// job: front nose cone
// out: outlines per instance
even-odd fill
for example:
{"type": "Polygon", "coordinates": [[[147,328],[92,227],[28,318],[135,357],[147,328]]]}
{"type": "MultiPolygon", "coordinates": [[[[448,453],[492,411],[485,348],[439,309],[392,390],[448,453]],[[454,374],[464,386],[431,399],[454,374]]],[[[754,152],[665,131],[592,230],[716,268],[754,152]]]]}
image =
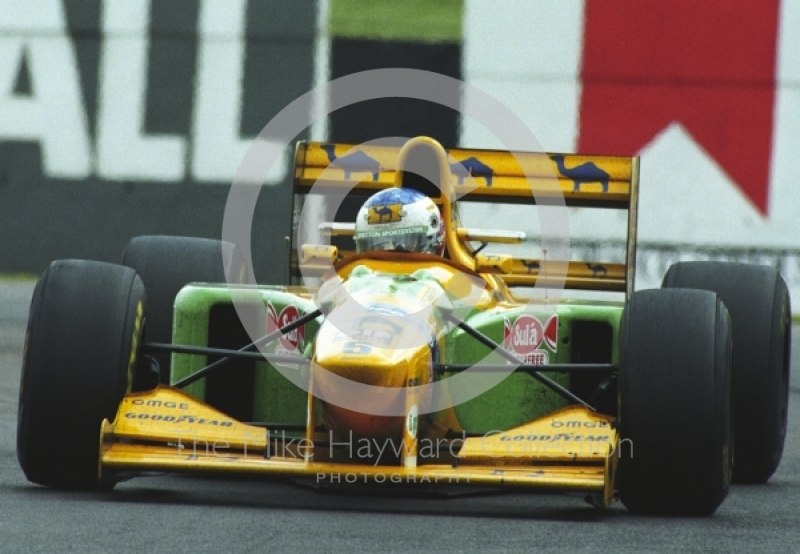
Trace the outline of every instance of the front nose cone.
{"type": "Polygon", "coordinates": [[[328,348],[325,353],[318,352],[312,365],[312,378],[314,389],[321,398],[331,398],[333,402],[322,402],[324,420],[338,432],[346,434],[351,431],[355,436],[380,437],[397,436],[402,430],[404,416],[380,416],[373,413],[397,413],[404,410],[408,370],[408,362],[399,351],[381,351],[358,355],[342,352],[342,348],[328,348]],[[362,387],[354,387],[353,384],[368,385],[372,388],[366,390],[362,387]]]}
{"type": "MultiPolygon", "coordinates": [[[[311,373],[314,395],[322,399],[324,420],[337,432],[365,437],[395,437],[401,433],[404,423],[408,387],[429,382],[431,352],[426,342],[409,348],[392,347],[402,341],[390,336],[381,318],[371,316],[358,321],[358,330],[347,334],[328,322],[323,324],[317,336],[315,353],[311,367],[311,373]]],[[[400,333],[404,330],[391,330],[400,333]]]]}
{"type": "Polygon", "coordinates": [[[323,402],[322,407],[323,419],[335,432],[341,436],[365,437],[379,439],[387,439],[400,437],[402,433],[405,417],[399,416],[380,416],[349,410],[336,405],[323,402]]]}

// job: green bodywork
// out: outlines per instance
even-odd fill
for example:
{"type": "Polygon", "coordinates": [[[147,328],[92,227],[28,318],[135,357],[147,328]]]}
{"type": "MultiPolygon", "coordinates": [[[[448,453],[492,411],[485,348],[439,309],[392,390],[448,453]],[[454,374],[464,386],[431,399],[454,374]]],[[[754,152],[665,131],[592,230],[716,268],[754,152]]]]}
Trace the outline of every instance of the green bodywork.
{"type": "MultiPolygon", "coordinates": [[[[258,421],[277,421],[294,424],[304,424],[306,420],[307,397],[305,392],[293,384],[274,366],[266,361],[255,363],[254,400],[254,418],[258,421]]],[[[176,296],[173,332],[173,344],[208,346],[210,313],[213,307],[223,304],[232,304],[231,292],[226,285],[194,284],[186,287],[176,296]]],[[[247,312],[251,316],[255,315],[254,327],[262,332],[252,340],[266,334],[270,303],[279,312],[288,306],[294,306],[302,313],[309,313],[317,308],[309,298],[295,292],[288,292],[286,287],[262,286],[238,291],[237,303],[256,308],[247,312]]],[[[208,364],[207,356],[183,354],[173,354],[171,365],[171,382],[175,382],[192,374],[208,364]]],[[[205,400],[206,379],[201,379],[183,389],[199,399],[205,400]]],[[[311,340],[319,327],[319,321],[313,321],[305,326],[305,355],[310,356],[311,340]]],[[[283,371],[297,373],[300,379],[307,379],[307,369],[283,365],[283,371]]],[[[264,347],[264,352],[275,353],[281,344],[276,341],[264,347]]]]}
{"type": "MultiPolygon", "coordinates": [[[[567,405],[567,400],[525,373],[513,373],[496,386],[474,399],[455,406],[454,410],[460,424],[470,432],[483,434],[507,429],[527,422],[567,405]]],[[[617,303],[583,302],[579,304],[562,301],[558,306],[542,306],[538,311],[535,306],[509,308],[500,306],[496,309],[475,313],[466,319],[466,323],[500,344],[503,344],[505,321],[509,321],[512,325],[522,313],[536,316],[543,324],[554,312],[558,317],[558,341],[555,352],[543,343],[540,348],[549,353],[549,364],[572,363],[570,346],[572,339],[574,321],[600,321],[608,324],[612,330],[612,364],[618,361],[619,322],[623,306],[617,303]]],[[[457,329],[447,336],[449,359],[445,363],[459,364],[488,363],[503,363],[497,355],[489,355],[489,349],[462,330],[457,329]]],[[[570,375],[565,372],[544,372],[546,376],[566,388],[570,389],[570,375]]]]}
{"type": "MultiPolygon", "coordinates": [[[[557,342],[554,349],[542,342],[537,352],[545,351],[549,363],[572,363],[573,326],[576,321],[605,322],[612,331],[611,364],[618,361],[619,322],[623,306],[622,302],[580,301],[562,301],[558,304],[522,305],[501,302],[488,309],[472,311],[465,319],[466,323],[502,345],[507,326],[512,326],[522,314],[533,315],[543,324],[555,313],[558,318],[557,342]]],[[[522,373],[513,373],[488,391],[455,407],[454,413],[462,429],[473,434],[512,428],[567,405],[565,400],[529,375],[522,373]]],[[[255,363],[253,414],[255,421],[306,424],[307,392],[288,380],[283,374],[297,375],[300,380],[307,380],[307,368],[286,366],[278,368],[265,361],[255,363]]],[[[209,319],[213,307],[231,303],[231,292],[226,285],[193,284],[184,288],[176,298],[173,343],[182,345],[205,346],[209,344],[209,319]]],[[[236,291],[237,304],[253,307],[248,313],[260,334],[251,340],[267,334],[270,305],[275,315],[293,306],[301,315],[317,309],[310,295],[295,288],[270,286],[262,286],[236,291]]],[[[503,364],[502,359],[465,332],[456,328],[438,339],[439,364],[467,365],[476,363],[503,364]]],[[[206,356],[173,353],[171,379],[173,383],[197,371],[208,363],[206,356]]],[[[418,298],[432,282],[423,274],[412,280],[402,274],[389,281],[391,290],[418,298]]],[[[353,289],[386,289],[387,281],[367,272],[354,271],[347,288],[354,295],[353,289]]],[[[313,340],[322,321],[321,317],[305,326],[304,341],[300,346],[305,356],[311,358],[313,340]]],[[[205,378],[184,389],[201,400],[205,399],[205,378]]],[[[547,372],[547,377],[570,389],[570,375],[565,372],[547,372]]],[[[276,340],[264,350],[275,354],[281,344],[276,340]]],[[[444,413],[438,413],[432,419],[443,419],[444,413]]],[[[439,377],[446,379],[453,374],[445,373],[439,377]]]]}

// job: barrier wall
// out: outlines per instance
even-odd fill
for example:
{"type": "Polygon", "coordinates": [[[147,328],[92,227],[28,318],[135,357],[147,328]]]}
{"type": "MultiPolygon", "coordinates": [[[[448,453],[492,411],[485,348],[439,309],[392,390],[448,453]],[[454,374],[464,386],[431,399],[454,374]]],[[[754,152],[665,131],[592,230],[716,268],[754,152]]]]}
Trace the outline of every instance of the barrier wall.
{"type": "MultiPolygon", "coordinates": [[[[639,238],[649,270],[639,283],[654,282],[676,248],[690,256],[740,257],[742,251],[781,267],[794,293],[800,293],[796,251],[800,250],[800,188],[795,183],[800,164],[800,33],[800,3],[790,0],[536,0],[503,0],[501,9],[494,0],[398,0],[390,4],[350,0],[11,0],[0,3],[0,272],[39,272],[54,258],[81,257],[115,261],[131,236],[159,233],[219,237],[229,183],[251,140],[280,109],[321,81],[374,67],[417,67],[463,79],[506,103],[533,131],[546,151],[642,155],[639,238]]],[[[315,138],[355,143],[380,136],[428,134],[454,146],[503,147],[482,125],[453,111],[408,101],[385,99],[335,113],[315,129],[315,138]]],[[[289,228],[288,152],[259,198],[253,228],[254,261],[259,281],[280,282],[285,272],[284,238],[289,228]]],[[[608,226],[577,223],[571,229],[576,243],[602,245],[614,240],[608,226]]],[[[474,99],[466,92],[460,101],[467,109],[474,99]]]]}
{"type": "MultiPolygon", "coordinates": [[[[318,6],[314,0],[18,0],[0,2],[0,271],[39,273],[54,258],[76,257],[118,261],[130,237],[143,234],[165,234],[220,237],[223,212],[233,174],[250,143],[274,114],[313,85],[318,6]]],[[[283,238],[290,224],[287,157],[276,167],[259,199],[253,225],[254,265],[259,278],[270,282],[283,278],[283,238]]]]}
{"type": "MultiPolygon", "coordinates": [[[[800,276],[797,271],[800,242],[800,185],[800,43],[800,3],[793,0],[672,0],[666,3],[655,0],[507,0],[499,10],[493,0],[465,0],[463,73],[466,81],[502,100],[533,130],[545,150],[642,156],[639,228],[640,251],[639,286],[657,286],[670,260],[708,257],[757,260],[780,267],[796,299],[800,299],[800,276]]],[[[498,140],[474,120],[463,121],[460,143],[480,147],[502,147],[498,140]]],[[[573,241],[602,245],[612,239],[610,227],[577,223],[571,229],[573,241]]]]}

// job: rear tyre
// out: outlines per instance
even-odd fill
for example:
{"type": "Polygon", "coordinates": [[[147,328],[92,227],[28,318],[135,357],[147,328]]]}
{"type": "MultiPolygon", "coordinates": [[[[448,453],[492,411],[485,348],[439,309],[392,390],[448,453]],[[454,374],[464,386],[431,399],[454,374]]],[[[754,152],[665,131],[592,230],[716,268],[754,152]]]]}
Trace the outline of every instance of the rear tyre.
{"type": "MultiPolygon", "coordinates": [[[[135,269],[147,288],[148,296],[148,315],[146,323],[146,338],[147,342],[170,343],[172,339],[174,300],[181,288],[192,282],[242,282],[247,274],[244,260],[234,244],[212,239],[189,237],[159,236],[141,236],[131,240],[123,254],[122,264],[135,269]]],[[[170,353],[158,353],[151,355],[160,365],[160,383],[170,383],[170,353]]]]}
{"type": "Polygon", "coordinates": [[[144,285],[131,268],[106,263],[78,260],[54,261],[40,278],[34,291],[29,318],[20,387],[17,438],[18,459],[27,478],[32,482],[59,488],[92,489],[101,486],[98,477],[101,423],[105,419],[114,420],[120,402],[129,387],[132,372],[136,364],[145,304],[144,285]]]}
{"type": "Polygon", "coordinates": [[[788,289],[779,272],[772,267],[722,262],[685,262],[672,265],[663,279],[663,288],[691,288],[715,291],[728,308],[733,324],[733,383],[735,444],[734,483],[765,483],[778,467],[782,456],[786,434],[788,417],[791,335],[791,309],[788,289]]]}
{"type": "Polygon", "coordinates": [[[623,313],[620,332],[619,389],[619,427],[621,439],[619,455],[618,486],[622,502],[632,513],[708,516],[714,512],[727,495],[732,469],[731,376],[731,326],[726,308],[716,295],[706,290],[643,290],[633,294],[623,313]]]}

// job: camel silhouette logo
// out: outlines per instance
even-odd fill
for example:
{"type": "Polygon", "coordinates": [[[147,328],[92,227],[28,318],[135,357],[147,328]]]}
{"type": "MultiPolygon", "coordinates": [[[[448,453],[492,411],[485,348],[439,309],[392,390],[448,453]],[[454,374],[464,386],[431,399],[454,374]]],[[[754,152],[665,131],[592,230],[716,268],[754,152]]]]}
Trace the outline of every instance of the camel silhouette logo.
{"type": "Polygon", "coordinates": [[[607,273],[606,267],[601,264],[594,264],[589,261],[586,265],[591,272],[592,270],[592,277],[606,277],[607,273]]]}
{"type": "Polygon", "coordinates": [[[563,176],[573,181],[573,192],[579,192],[582,184],[587,183],[600,183],[602,186],[602,193],[608,192],[609,174],[592,162],[586,162],[571,168],[567,168],[564,163],[565,155],[550,155],[550,158],[556,163],[559,173],[563,176]]]}
{"type": "Polygon", "coordinates": [[[534,260],[528,260],[522,259],[524,260],[521,260],[522,265],[527,268],[527,272],[530,273],[535,270],[539,270],[540,268],[540,264],[538,261],[534,260]]]}
{"type": "Polygon", "coordinates": [[[463,185],[465,180],[468,175],[474,177],[485,177],[486,187],[492,187],[493,169],[484,164],[475,157],[471,157],[461,161],[449,165],[452,173],[457,176],[457,185],[463,185]]]}
{"type": "Polygon", "coordinates": [[[370,225],[374,224],[391,223],[401,221],[404,214],[402,210],[403,204],[391,204],[389,205],[381,205],[369,206],[367,216],[367,221],[370,225]]]}
{"type": "Polygon", "coordinates": [[[377,181],[382,168],[379,162],[362,151],[357,151],[338,157],[335,152],[335,145],[329,144],[325,144],[320,147],[326,152],[328,160],[330,164],[343,170],[345,180],[350,180],[352,174],[362,172],[370,173],[372,177],[372,181],[377,181]]]}

